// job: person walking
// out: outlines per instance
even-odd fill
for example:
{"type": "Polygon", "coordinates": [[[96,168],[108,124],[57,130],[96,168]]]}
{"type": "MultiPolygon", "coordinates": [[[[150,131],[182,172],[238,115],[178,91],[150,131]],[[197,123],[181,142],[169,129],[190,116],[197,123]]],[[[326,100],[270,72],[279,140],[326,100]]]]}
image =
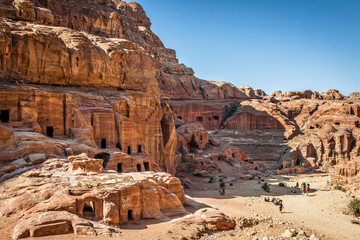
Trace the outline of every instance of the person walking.
{"type": "Polygon", "coordinates": [[[225,193],[226,184],[224,183],[222,179],[220,180],[219,189],[219,193],[222,195],[226,194],[225,193]]]}
{"type": "Polygon", "coordinates": [[[279,202],[279,210],[281,214],[284,207],[281,199],[279,202]]]}

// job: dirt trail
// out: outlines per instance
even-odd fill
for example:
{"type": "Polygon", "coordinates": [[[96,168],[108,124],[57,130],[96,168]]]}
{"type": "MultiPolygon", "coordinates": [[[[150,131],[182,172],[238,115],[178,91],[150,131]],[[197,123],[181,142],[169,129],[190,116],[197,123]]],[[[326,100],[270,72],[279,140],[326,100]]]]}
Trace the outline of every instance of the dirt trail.
{"type": "Polygon", "coordinates": [[[351,198],[349,195],[340,191],[331,189],[326,182],[330,178],[325,175],[301,175],[290,177],[286,187],[278,187],[278,180],[269,178],[265,180],[271,184],[271,191],[268,195],[260,187],[261,185],[256,180],[238,182],[234,183],[234,187],[228,187],[225,196],[219,196],[216,191],[216,185],[210,185],[206,183],[198,183],[198,187],[202,186],[208,189],[207,191],[199,191],[195,189],[187,191],[187,194],[193,196],[195,200],[218,208],[231,217],[238,217],[245,216],[252,217],[256,214],[274,217],[281,220],[293,223],[296,226],[312,229],[321,234],[325,235],[325,239],[340,240],[346,239],[351,240],[358,240],[360,235],[360,226],[352,224],[350,221],[353,217],[342,213],[346,207],[351,198]],[[308,195],[302,195],[299,191],[296,193],[291,193],[292,186],[295,186],[296,181],[309,183],[312,190],[308,195]],[[284,209],[281,214],[278,207],[272,204],[264,201],[264,196],[276,197],[281,198],[284,203],[284,209]]]}

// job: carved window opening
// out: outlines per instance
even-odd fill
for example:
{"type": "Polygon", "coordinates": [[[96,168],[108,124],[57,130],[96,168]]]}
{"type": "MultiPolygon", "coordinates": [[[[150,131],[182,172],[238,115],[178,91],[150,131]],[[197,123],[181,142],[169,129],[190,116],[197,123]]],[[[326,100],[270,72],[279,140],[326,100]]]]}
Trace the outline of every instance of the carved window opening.
{"type": "Polygon", "coordinates": [[[91,202],[86,202],[84,203],[83,212],[83,216],[86,217],[95,217],[95,205],[93,201],[89,201],[91,202]]]}
{"type": "Polygon", "coordinates": [[[128,210],[128,221],[130,221],[134,219],[133,216],[133,210],[128,210]]]}
{"type": "Polygon", "coordinates": [[[46,135],[49,137],[53,137],[54,131],[54,130],[53,126],[47,126],[46,131],[46,135]]]}
{"type": "Polygon", "coordinates": [[[203,117],[196,117],[196,121],[202,122],[203,121],[203,117]]]}
{"type": "Polygon", "coordinates": [[[215,120],[219,120],[219,116],[213,116],[214,121],[215,120]]]}
{"type": "Polygon", "coordinates": [[[335,125],[340,125],[340,122],[335,122],[335,125]]]}
{"type": "Polygon", "coordinates": [[[140,145],[138,145],[138,153],[141,153],[142,151],[142,146],[140,145]]]}
{"type": "Polygon", "coordinates": [[[178,116],[176,117],[180,120],[182,120],[182,116],[178,116]]]}
{"type": "Polygon", "coordinates": [[[211,117],[208,117],[208,120],[211,121],[211,117]]]}
{"type": "Polygon", "coordinates": [[[314,129],[314,127],[312,126],[310,126],[310,129],[314,129]]]}
{"type": "Polygon", "coordinates": [[[131,154],[131,146],[128,146],[127,153],[127,154],[131,154]]]}
{"type": "Polygon", "coordinates": [[[0,116],[1,122],[9,122],[10,118],[9,110],[0,110],[0,116]]]}
{"type": "Polygon", "coordinates": [[[296,165],[299,166],[301,163],[300,159],[297,159],[296,161],[296,165]]]}
{"type": "Polygon", "coordinates": [[[359,121],[356,121],[355,123],[355,127],[358,128],[360,128],[360,124],[359,121]]]}
{"type": "Polygon", "coordinates": [[[350,110],[350,114],[353,115],[355,115],[355,113],[352,107],[350,110]]]}
{"type": "Polygon", "coordinates": [[[150,170],[149,163],[150,162],[144,162],[144,165],[145,171],[149,171],[150,170]]]}
{"type": "Polygon", "coordinates": [[[122,173],[123,169],[122,171],[122,163],[118,163],[117,166],[117,171],[118,173],[122,173]]]}
{"type": "Polygon", "coordinates": [[[101,139],[101,148],[106,148],[107,147],[107,143],[106,139],[101,139]]]}
{"type": "Polygon", "coordinates": [[[200,141],[204,140],[203,139],[203,136],[201,134],[200,136],[200,141]]]}
{"type": "Polygon", "coordinates": [[[141,172],[141,164],[137,164],[136,166],[137,170],[137,172],[141,172]]]}

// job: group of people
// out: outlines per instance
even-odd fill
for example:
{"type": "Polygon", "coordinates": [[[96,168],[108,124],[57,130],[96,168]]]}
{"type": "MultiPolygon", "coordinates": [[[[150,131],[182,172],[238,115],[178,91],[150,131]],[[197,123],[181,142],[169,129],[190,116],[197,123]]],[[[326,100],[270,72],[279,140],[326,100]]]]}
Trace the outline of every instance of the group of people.
{"type": "MultiPolygon", "coordinates": [[[[272,198],[271,202],[275,205],[279,205],[279,210],[281,214],[283,209],[284,208],[282,200],[278,198],[272,198]]],[[[270,197],[265,197],[264,200],[266,202],[270,202],[270,197]]]]}
{"type": "MultiPolygon", "coordinates": [[[[300,191],[303,193],[308,195],[308,194],[310,191],[310,184],[308,183],[302,182],[301,184],[300,191]]],[[[297,181],[296,186],[298,188],[299,188],[299,184],[297,181]]]]}

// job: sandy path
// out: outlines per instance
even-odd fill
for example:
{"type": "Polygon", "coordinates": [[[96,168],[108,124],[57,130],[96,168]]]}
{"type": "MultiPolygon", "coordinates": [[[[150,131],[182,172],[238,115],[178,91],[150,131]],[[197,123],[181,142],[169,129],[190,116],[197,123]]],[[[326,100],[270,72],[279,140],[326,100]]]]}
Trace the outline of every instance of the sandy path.
{"type": "Polygon", "coordinates": [[[217,183],[210,184],[204,183],[198,184],[198,187],[204,187],[210,189],[206,191],[199,191],[199,189],[191,189],[186,193],[193,196],[195,200],[218,208],[231,217],[252,216],[255,214],[270,216],[293,223],[298,226],[313,229],[317,232],[326,236],[326,239],[341,240],[345,239],[354,240],[360,239],[360,226],[352,224],[350,221],[352,217],[342,213],[351,198],[347,194],[337,190],[330,190],[326,183],[328,176],[320,176],[314,175],[310,176],[304,175],[293,178],[293,182],[289,182],[287,186],[295,186],[296,181],[303,182],[309,182],[313,190],[308,196],[297,193],[295,194],[291,192],[289,187],[278,187],[276,179],[266,179],[271,185],[271,193],[267,195],[261,188],[257,181],[244,181],[234,183],[234,187],[227,187],[226,196],[221,196],[216,192],[217,183]],[[284,203],[284,210],[282,214],[279,211],[278,207],[270,203],[264,202],[264,196],[277,197],[281,198],[284,203]]]}

